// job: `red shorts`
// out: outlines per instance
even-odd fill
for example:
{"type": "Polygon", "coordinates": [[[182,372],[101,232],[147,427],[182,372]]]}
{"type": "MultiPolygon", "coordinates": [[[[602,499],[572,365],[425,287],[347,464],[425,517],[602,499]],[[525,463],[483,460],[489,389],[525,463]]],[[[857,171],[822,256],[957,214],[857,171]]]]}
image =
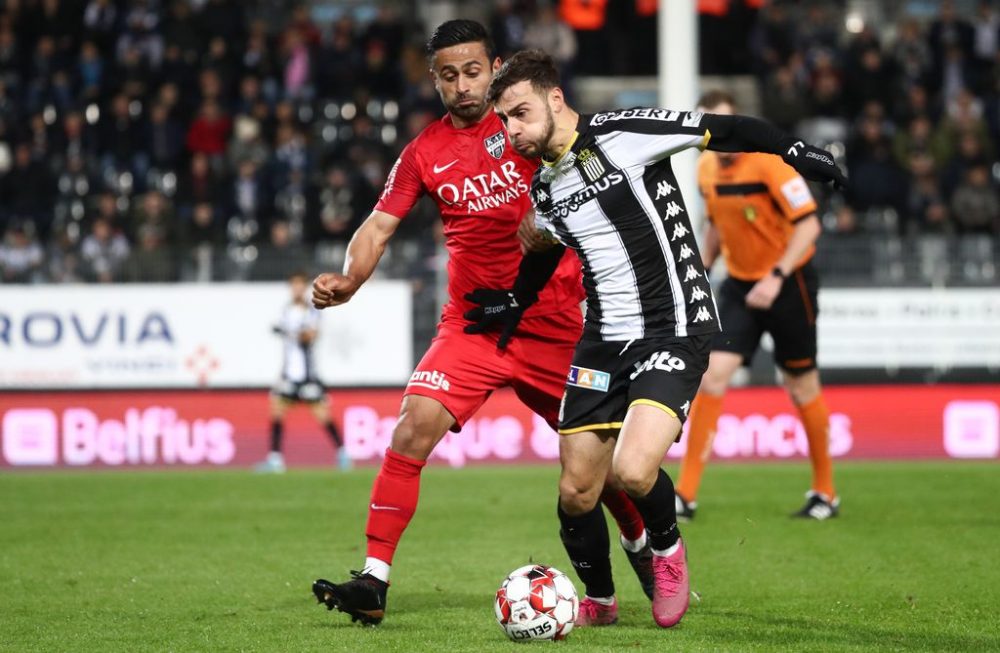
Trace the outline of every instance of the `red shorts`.
{"type": "Polygon", "coordinates": [[[496,349],[498,334],[464,334],[465,321],[445,319],[439,326],[438,333],[413,373],[403,394],[425,396],[439,401],[457,421],[452,430],[457,432],[495,390],[510,385],[521,401],[548,422],[553,428],[557,428],[559,408],[575,347],[582,333],[582,316],[578,309],[555,314],[524,318],[505,351],[496,349]]]}

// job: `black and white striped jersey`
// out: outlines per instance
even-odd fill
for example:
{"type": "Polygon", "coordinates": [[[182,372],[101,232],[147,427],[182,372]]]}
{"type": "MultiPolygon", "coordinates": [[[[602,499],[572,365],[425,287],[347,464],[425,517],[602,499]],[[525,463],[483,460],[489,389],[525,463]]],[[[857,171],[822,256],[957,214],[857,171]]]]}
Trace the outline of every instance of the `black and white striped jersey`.
{"type": "Polygon", "coordinates": [[[720,329],[714,297],[703,266],[688,214],[670,163],[670,155],[691,147],[705,148],[711,135],[701,124],[702,113],[639,108],[580,116],[576,138],[556,162],[543,164],[534,175],[531,193],[536,209],[536,225],[576,252],[581,259],[587,303],[584,338],[618,341],[657,336],[681,336],[714,333],[720,329]]]}

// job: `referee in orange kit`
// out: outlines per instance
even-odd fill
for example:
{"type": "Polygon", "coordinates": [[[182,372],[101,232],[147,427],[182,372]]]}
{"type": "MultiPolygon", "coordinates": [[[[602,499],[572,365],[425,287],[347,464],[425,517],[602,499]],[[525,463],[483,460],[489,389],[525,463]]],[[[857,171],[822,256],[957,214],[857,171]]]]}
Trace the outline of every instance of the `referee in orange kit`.
{"type": "MultiPolygon", "coordinates": [[[[829,413],[822,396],[816,360],[818,335],[816,329],[818,276],[811,262],[821,228],[814,199],[804,179],[778,156],[769,154],[704,152],[698,161],[698,183],[705,200],[709,221],[701,251],[705,268],[709,270],[721,251],[729,272],[718,293],[718,308],[723,331],[714,339],[708,368],[690,412],[687,445],[676,490],[678,518],[690,520],[695,516],[697,493],[722,410],[723,397],[734,371],[751,361],[764,331],[773,338],[775,363],[782,369],[784,384],[799,413],[807,435],[812,471],[812,487],[806,495],[806,504],[792,516],[822,520],[838,515],[839,499],[835,492],[829,448],[829,413]]],[[[699,100],[699,111],[732,115],[736,108],[732,97],[723,91],[710,91],[699,100]]]]}

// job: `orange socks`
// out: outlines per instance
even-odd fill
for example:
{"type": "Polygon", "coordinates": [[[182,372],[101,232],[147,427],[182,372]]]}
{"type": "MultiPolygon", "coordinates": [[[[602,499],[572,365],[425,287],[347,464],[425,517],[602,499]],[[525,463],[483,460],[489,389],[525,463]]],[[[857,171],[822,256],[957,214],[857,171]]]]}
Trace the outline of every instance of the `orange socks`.
{"type": "Polygon", "coordinates": [[[710,456],[712,443],[716,432],[718,420],[722,413],[723,397],[698,392],[690,412],[690,427],[687,437],[687,449],[683,459],[676,490],[685,500],[690,502],[695,500],[705,466],[710,456]]]}
{"type": "Polygon", "coordinates": [[[801,419],[805,429],[809,445],[809,451],[813,472],[813,480],[812,489],[825,495],[832,500],[836,496],[833,481],[832,463],[829,451],[829,411],[821,394],[807,404],[798,407],[801,419]]]}

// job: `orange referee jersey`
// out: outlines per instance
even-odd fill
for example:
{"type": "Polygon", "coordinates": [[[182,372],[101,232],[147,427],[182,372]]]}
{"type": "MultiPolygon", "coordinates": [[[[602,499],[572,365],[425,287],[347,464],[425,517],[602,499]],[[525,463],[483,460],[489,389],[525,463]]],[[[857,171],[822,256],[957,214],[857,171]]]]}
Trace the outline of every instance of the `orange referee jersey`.
{"type": "MultiPolygon", "coordinates": [[[[744,281],[756,281],[769,274],[785,251],[793,229],[793,223],[815,212],[817,205],[804,179],[778,156],[760,153],[744,153],[737,155],[731,165],[722,165],[715,152],[704,152],[698,160],[698,186],[705,200],[708,217],[719,232],[721,247],[730,276],[744,281]]],[[[810,260],[816,250],[813,245],[795,267],[800,267],[810,260]]]]}

